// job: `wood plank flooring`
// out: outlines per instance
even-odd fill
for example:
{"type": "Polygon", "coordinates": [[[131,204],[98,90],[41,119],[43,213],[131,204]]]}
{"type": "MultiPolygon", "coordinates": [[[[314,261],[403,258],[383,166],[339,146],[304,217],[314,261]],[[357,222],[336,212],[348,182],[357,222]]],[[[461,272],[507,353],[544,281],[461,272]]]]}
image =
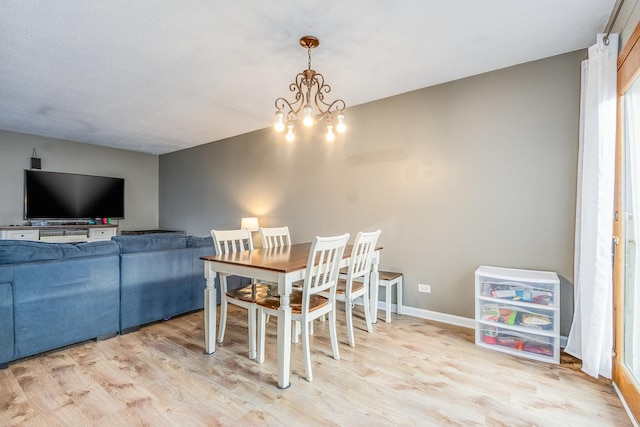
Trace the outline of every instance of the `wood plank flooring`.
{"type": "Polygon", "coordinates": [[[140,331],[98,342],[91,341],[11,363],[8,369],[0,371],[0,425],[59,426],[294,426],[615,426],[631,426],[630,422],[609,380],[594,380],[580,371],[576,360],[565,355],[560,366],[526,360],[475,347],[471,330],[395,314],[390,325],[379,320],[372,335],[366,332],[360,307],[355,308],[356,348],[348,347],[343,312],[338,315],[341,361],[333,360],[326,323],[316,322],[311,347],[314,380],[310,383],[304,379],[301,344],[292,345],[292,388],[283,391],[276,388],[275,319],[271,319],[267,332],[266,363],[258,364],[248,359],[246,311],[230,306],[226,338],[213,355],[203,355],[204,332],[202,311],[143,327],[140,331]]]}

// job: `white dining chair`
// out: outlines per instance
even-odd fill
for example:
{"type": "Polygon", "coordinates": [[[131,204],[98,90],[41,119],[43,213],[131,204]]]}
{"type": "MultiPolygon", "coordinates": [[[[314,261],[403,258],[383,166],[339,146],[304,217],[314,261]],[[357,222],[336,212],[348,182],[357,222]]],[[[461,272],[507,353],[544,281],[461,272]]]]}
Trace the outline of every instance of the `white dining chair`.
{"type": "MultiPolygon", "coordinates": [[[[220,322],[218,334],[218,342],[222,343],[224,338],[226,327],[228,304],[230,303],[248,310],[249,359],[256,359],[256,313],[257,311],[256,300],[267,296],[269,292],[269,287],[252,279],[251,285],[236,289],[228,290],[226,284],[226,280],[220,280],[221,286],[221,299],[220,322]]],[[[211,234],[213,238],[216,254],[231,253],[248,250],[253,250],[253,246],[251,232],[247,229],[239,229],[237,230],[211,230],[211,234]]]]}
{"type": "MultiPolygon", "coordinates": [[[[260,227],[259,231],[261,238],[262,245],[264,249],[277,248],[291,245],[291,240],[288,226],[282,226],[278,227],[260,227]]],[[[269,285],[272,290],[272,294],[276,294],[278,292],[273,289],[278,285],[274,283],[269,283],[269,285]]],[[[295,338],[298,335],[294,335],[294,342],[298,342],[295,338]]],[[[267,316],[267,323],[269,320],[269,316],[267,316]]]]}
{"type": "MultiPolygon", "coordinates": [[[[349,233],[340,236],[326,237],[316,237],[312,244],[307,262],[304,282],[302,290],[293,290],[290,296],[290,303],[292,320],[299,321],[302,326],[302,340],[304,364],[307,381],[312,381],[312,377],[309,331],[310,323],[315,319],[327,314],[329,315],[329,326],[330,338],[334,360],[340,360],[336,328],[335,301],[335,294],[338,277],[339,266],[349,237],[349,233]],[[324,292],[328,293],[328,297],[320,294],[324,292]]],[[[257,300],[258,312],[258,349],[257,362],[262,363],[264,359],[266,320],[266,314],[277,316],[280,305],[280,296],[268,296],[257,300]]]]}
{"type": "MultiPolygon", "coordinates": [[[[291,241],[290,234],[288,226],[282,226],[280,227],[260,227],[259,232],[261,237],[262,245],[264,249],[279,248],[291,245],[291,241]]],[[[273,288],[277,285],[271,282],[270,286],[273,288]]],[[[273,294],[277,293],[274,290],[273,294]]]]}
{"type": "MultiPolygon", "coordinates": [[[[291,240],[288,226],[282,226],[280,227],[268,227],[270,228],[261,227],[259,230],[261,237],[263,248],[267,249],[272,248],[277,248],[291,245],[291,240]]],[[[298,343],[298,337],[301,333],[300,323],[295,321],[292,323],[295,325],[292,334],[292,343],[298,343]]],[[[302,288],[302,281],[293,283],[294,288],[302,288]]],[[[310,328],[310,334],[313,335],[313,322],[310,328]]],[[[267,323],[269,322],[270,316],[267,315],[267,323]]],[[[270,287],[275,287],[275,284],[269,284],[270,287]]],[[[274,290],[272,294],[276,293],[274,290]]]]}
{"type": "Polygon", "coordinates": [[[336,290],[336,300],[344,302],[347,329],[349,344],[351,347],[355,347],[355,342],[353,326],[353,311],[356,300],[361,299],[363,304],[366,326],[369,333],[373,333],[369,299],[370,275],[372,259],[381,230],[373,232],[359,232],[355,238],[346,273],[339,278],[336,290]]]}
{"type": "Polygon", "coordinates": [[[280,227],[260,227],[259,232],[261,237],[262,243],[263,248],[268,249],[268,248],[277,247],[287,246],[291,245],[291,241],[290,234],[288,226],[284,226],[280,227]]]}

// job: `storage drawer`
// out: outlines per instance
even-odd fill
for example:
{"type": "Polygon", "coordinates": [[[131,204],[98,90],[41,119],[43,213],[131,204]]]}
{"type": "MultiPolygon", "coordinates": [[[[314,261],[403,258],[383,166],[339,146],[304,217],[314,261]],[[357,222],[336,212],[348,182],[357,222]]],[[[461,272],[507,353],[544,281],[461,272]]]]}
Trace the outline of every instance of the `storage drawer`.
{"type": "Polygon", "coordinates": [[[552,306],[556,305],[554,289],[554,284],[546,283],[529,283],[522,281],[506,281],[487,278],[482,278],[480,296],[485,297],[489,297],[509,301],[516,301],[535,304],[552,306]]]}
{"type": "Polygon", "coordinates": [[[542,361],[557,363],[559,341],[559,337],[541,335],[516,331],[504,327],[481,324],[477,331],[476,344],[480,346],[489,348],[498,351],[519,356],[523,356],[542,361]]]}
{"type": "Polygon", "coordinates": [[[479,320],[486,322],[494,323],[497,326],[507,326],[525,331],[530,330],[535,333],[543,331],[554,331],[558,328],[556,324],[559,320],[559,317],[554,310],[537,308],[533,304],[528,306],[480,300],[480,316],[479,320]]]}
{"type": "Polygon", "coordinates": [[[109,240],[116,235],[116,227],[111,227],[107,228],[89,228],[89,240],[92,241],[105,240],[109,240]]]}
{"type": "Polygon", "coordinates": [[[39,240],[39,229],[33,230],[3,230],[1,233],[1,238],[4,240],[32,240],[36,241],[39,240]]]}

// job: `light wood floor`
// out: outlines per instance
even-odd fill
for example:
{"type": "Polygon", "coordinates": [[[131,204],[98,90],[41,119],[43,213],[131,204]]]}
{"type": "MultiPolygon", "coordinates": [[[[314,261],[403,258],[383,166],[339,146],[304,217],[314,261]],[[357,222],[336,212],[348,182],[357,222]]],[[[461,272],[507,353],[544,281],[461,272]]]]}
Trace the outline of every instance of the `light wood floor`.
{"type": "Polygon", "coordinates": [[[365,331],[362,318],[356,319],[356,348],[349,348],[343,321],[339,323],[341,361],[332,359],[326,324],[317,323],[312,348],[314,380],[310,384],[305,380],[300,343],[292,346],[292,388],[280,391],[276,386],[275,320],[271,320],[267,334],[266,361],[260,365],[247,358],[246,311],[231,306],[226,340],[213,355],[203,355],[203,313],[198,312],[145,327],[137,332],[98,342],[91,341],[13,363],[0,373],[0,425],[67,426],[194,426],[203,425],[390,426],[478,426],[627,426],[631,424],[609,381],[595,380],[579,371],[574,360],[568,358],[559,366],[526,360],[476,347],[473,343],[472,331],[405,316],[394,316],[391,325],[380,321],[371,335],[365,331]]]}

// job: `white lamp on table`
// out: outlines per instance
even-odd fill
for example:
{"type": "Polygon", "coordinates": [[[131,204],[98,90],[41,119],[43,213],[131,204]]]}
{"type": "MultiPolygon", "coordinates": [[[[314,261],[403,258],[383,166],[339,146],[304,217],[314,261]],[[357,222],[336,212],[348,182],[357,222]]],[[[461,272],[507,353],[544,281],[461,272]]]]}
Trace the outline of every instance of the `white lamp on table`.
{"type": "Polygon", "coordinates": [[[241,224],[240,228],[243,229],[247,229],[252,232],[256,232],[259,231],[259,225],[258,218],[256,217],[245,217],[241,219],[241,224]]]}
{"type": "Polygon", "coordinates": [[[258,218],[256,217],[245,217],[241,219],[241,224],[240,228],[243,229],[248,229],[251,234],[252,242],[252,243],[255,248],[255,243],[256,243],[253,238],[253,233],[259,231],[259,225],[258,218]]]}

